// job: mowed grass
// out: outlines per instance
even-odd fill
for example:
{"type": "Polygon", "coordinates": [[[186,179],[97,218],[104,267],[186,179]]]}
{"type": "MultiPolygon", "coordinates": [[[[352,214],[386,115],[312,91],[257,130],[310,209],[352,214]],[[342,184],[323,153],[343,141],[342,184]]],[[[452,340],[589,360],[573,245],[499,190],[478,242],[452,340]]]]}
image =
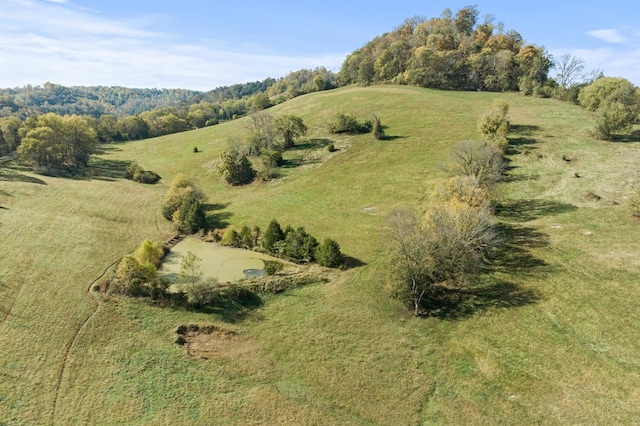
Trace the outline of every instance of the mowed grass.
{"type": "Polygon", "coordinates": [[[632,423],[640,417],[640,337],[638,245],[640,222],[631,218],[621,204],[639,182],[638,142],[606,143],[589,138],[590,115],[572,105],[511,94],[441,92],[405,87],[344,88],[303,96],[268,110],[270,114],[300,114],[310,128],[309,140],[287,155],[291,165],[277,181],[238,188],[223,186],[211,166],[230,139],[243,136],[246,119],[192,132],[110,147],[100,159],[94,179],[76,180],[40,177],[17,169],[1,169],[0,183],[0,239],[4,248],[0,264],[0,306],[6,314],[0,328],[0,423],[191,424],[525,424],[632,423]],[[171,230],[159,214],[160,203],[172,177],[181,171],[193,177],[209,196],[210,218],[221,226],[266,225],[274,217],[284,225],[303,226],[315,236],[336,238],[345,254],[361,262],[334,282],[310,286],[246,305],[225,305],[203,313],[161,308],[136,300],[92,297],[86,289],[105,267],[146,238],[162,240],[171,230]],[[397,206],[423,207],[435,184],[446,177],[441,168],[448,147],[461,140],[478,138],[475,122],[497,96],[511,104],[512,140],[509,179],[499,187],[499,216],[507,247],[479,287],[434,317],[417,319],[385,293],[386,267],[381,229],[384,216],[397,206]],[[192,322],[217,324],[237,332],[244,345],[212,359],[191,359],[175,342],[175,327],[192,322]],[[326,133],[326,121],[339,110],[365,118],[376,112],[387,127],[386,141],[373,141],[371,135],[337,136],[326,133]],[[107,171],[130,159],[164,177],[158,186],[145,186],[117,179],[107,171]],[[331,155],[315,139],[331,139],[340,150],[331,155]]]}

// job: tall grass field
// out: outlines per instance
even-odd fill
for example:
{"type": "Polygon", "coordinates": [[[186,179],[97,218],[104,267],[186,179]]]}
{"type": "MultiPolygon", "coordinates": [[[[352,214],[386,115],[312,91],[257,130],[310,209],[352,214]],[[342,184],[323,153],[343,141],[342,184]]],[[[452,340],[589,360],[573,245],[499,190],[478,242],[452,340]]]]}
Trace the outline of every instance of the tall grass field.
{"type": "Polygon", "coordinates": [[[216,174],[215,165],[221,151],[246,134],[247,117],[204,129],[141,141],[104,145],[104,152],[93,159],[87,175],[73,179],[37,175],[12,162],[0,167],[0,424],[180,424],[349,424],[635,424],[640,418],[640,224],[625,208],[625,200],[640,184],[640,141],[604,142],[591,138],[592,116],[575,105],[513,94],[446,92],[400,86],[346,87],[302,96],[267,110],[270,115],[295,114],[303,118],[310,132],[289,152],[279,178],[242,187],[227,187],[216,174]],[[92,293],[89,287],[110,265],[147,238],[161,242],[173,235],[172,225],[161,216],[162,199],[176,173],[187,173],[206,192],[209,219],[219,227],[266,226],[274,218],[284,225],[303,226],[311,235],[334,238],[354,265],[330,282],[307,286],[245,304],[200,311],[158,306],[153,302],[92,293]],[[511,124],[508,177],[498,187],[496,209],[504,245],[501,256],[482,278],[482,283],[454,305],[419,319],[387,293],[388,268],[382,228],[386,214],[399,207],[423,209],[435,185],[444,180],[448,149],[459,141],[480,139],[476,123],[497,97],[509,103],[511,124]],[[176,343],[176,328],[185,324],[210,324],[227,331],[212,357],[196,357],[176,343]],[[364,120],[377,113],[385,127],[385,140],[374,140],[372,135],[331,135],[326,124],[340,111],[364,120]],[[163,177],[158,185],[145,185],[122,179],[121,172],[131,160],[163,177]]]}

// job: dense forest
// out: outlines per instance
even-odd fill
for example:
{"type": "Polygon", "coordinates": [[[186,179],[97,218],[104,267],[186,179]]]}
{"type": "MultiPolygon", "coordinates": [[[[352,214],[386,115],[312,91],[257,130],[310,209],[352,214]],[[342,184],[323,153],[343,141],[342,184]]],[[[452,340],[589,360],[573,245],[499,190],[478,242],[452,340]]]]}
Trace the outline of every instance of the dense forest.
{"type": "Polygon", "coordinates": [[[447,8],[439,18],[426,19],[419,17],[409,19],[393,31],[376,38],[348,56],[343,65],[339,75],[341,84],[357,83],[366,85],[374,83],[387,82],[450,90],[473,90],[504,91],[525,90],[529,92],[541,89],[547,80],[548,72],[553,65],[552,58],[543,47],[527,44],[519,33],[513,30],[505,31],[502,24],[495,24],[493,16],[487,15],[482,22],[478,21],[479,12],[476,6],[468,6],[459,10],[455,15],[447,8]]]}

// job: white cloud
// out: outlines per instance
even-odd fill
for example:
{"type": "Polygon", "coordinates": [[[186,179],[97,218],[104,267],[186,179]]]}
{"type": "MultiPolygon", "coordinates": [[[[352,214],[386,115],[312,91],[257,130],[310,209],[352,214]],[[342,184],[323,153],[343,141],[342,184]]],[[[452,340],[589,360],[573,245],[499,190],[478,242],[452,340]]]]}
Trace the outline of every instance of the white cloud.
{"type": "Polygon", "coordinates": [[[51,3],[61,4],[65,4],[68,3],[68,0],[44,0],[51,3]]]}
{"type": "Polygon", "coordinates": [[[617,44],[618,43],[624,43],[628,39],[623,35],[616,29],[602,29],[600,30],[596,30],[588,31],[587,34],[598,39],[611,43],[617,44]]]}
{"type": "Polygon", "coordinates": [[[145,29],[139,22],[150,22],[149,18],[141,17],[128,21],[107,19],[99,14],[61,5],[66,0],[54,0],[38,3],[28,0],[0,0],[0,54],[5,64],[0,72],[0,87],[11,87],[50,82],[66,85],[116,85],[134,87],[164,87],[209,90],[219,86],[261,80],[267,77],[281,77],[294,70],[322,66],[338,68],[346,54],[294,57],[254,53],[266,50],[257,48],[231,47],[220,41],[185,42],[176,36],[145,29]]]}

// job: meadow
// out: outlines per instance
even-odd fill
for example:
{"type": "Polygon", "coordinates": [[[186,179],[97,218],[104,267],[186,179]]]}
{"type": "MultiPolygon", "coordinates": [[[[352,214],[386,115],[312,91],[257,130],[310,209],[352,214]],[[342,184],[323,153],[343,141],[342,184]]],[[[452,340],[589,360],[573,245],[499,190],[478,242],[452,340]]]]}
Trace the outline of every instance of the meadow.
{"type": "Polygon", "coordinates": [[[267,110],[274,116],[289,112],[303,117],[310,134],[288,153],[281,178],[238,188],[223,185],[212,166],[230,141],[244,136],[247,118],[203,129],[136,142],[105,145],[104,153],[93,159],[88,176],[64,178],[36,175],[14,163],[0,166],[0,382],[0,424],[633,424],[640,416],[640,260],[639,256],[640,222],[630,216],[623,202],[640,183],[639,140],[604,142],[590,137],[591,115],[577,106],[553,100],[478,92],[446,92],[398,86],[344,88],[301,96],[267,110]],[[225,305],[204,312],[163,307],[145,301],[89,293],[90,285],[116,260],[135,249],[144,238],[163,241],[173,235],[172,225],[160,215],[162,200],[173,176],[182,172],[192,177],[208,196],[208,220],[217,227],[265,226],[275,217],[282,224],[305,227],[313,236],[334,238],[357,266],[343,272],[335,280],[259,299],[250,304],[225,305]],[[462,140],[479,139],[476,122],[498,96],[510,105],[509,173],[497,192],[497,213],[505,247],[479,285],[427,318],[415,318],[410,311],[389,297],[384,287],[388,277],[382,229],[385,215],[397,207],[423,208],[436,184],[447,177],[442,167],[449,147],[462,140]],[[175,343],[177,326],[185,324],[213,324],[235,333],[226,350],[208,359],[193,358],[175,343]],[[386,127],[386,140],[374,141],[371,135],[338,136],[327,133],[327,121],[341,110],[364,119],[376,112],[386,127]],[[164,177],[158,185],[143,185],[120,178],[130,160],[164,177]],[[324,149],[328,138],[339,149],[333,154],[324,149]]]}

